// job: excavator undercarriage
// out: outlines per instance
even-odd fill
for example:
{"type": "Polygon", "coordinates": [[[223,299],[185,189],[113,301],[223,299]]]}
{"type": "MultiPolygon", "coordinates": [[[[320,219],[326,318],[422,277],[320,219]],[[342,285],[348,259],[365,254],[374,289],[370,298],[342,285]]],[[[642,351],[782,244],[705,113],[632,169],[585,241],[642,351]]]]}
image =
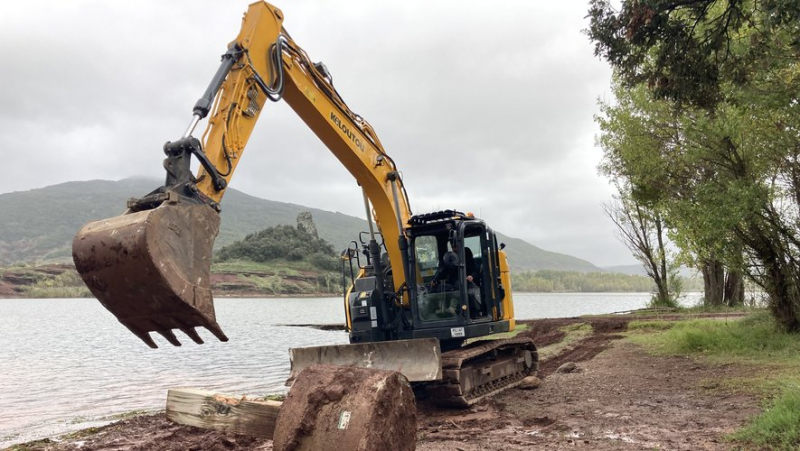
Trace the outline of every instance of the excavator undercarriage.
{"type": "Polygon", "coordinates": [[[515,338],[506,339],[481,340],[456,349],[440,352],[438,339],[422,339],[298,348],[290,349],[291,374],[286,383],[289,387],[303,369],[316,365],[334,364],[394,371],[398,371],[417,386],[426,397],[439,406],[466,408],[485,398],[517,385],[527,376],[536,376],[538,368],[538,354],[534,342],[529,338],[515,338]]]}
{"type": "Polygon", "coordinates": [[[428,393],[436,404],[453,407],[468,407],[485,398],[517,385],[527,376],[536,376],[538,368],[538,355],[534,342],[528,338],[513,338],[509,339],[485,340],[473,343],[464,347],[446,352],[442,356],[443,380],[428,387],[428,393]]]}

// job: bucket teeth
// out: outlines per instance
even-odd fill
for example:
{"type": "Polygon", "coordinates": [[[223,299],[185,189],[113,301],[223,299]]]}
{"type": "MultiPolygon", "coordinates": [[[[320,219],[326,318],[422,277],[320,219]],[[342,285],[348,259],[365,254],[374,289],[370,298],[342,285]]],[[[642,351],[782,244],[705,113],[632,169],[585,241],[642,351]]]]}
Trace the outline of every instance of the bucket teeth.
{"type": "Polygon", "coordinates": [[[150,348],[157,349],[158,347],[148,332],[144,331],[137,330],[129,327],[129,329],[132,332],[149,346],[150,348]]]}
{"type": "Polygon", "coordinates": [[[175,346],[181,346],[181,344],[178,340],[174,333],[169,329],[165,329],[167,330],[159,330],[155,332],[157,332],[161,335],[170,343],[175,346]]]}
{"type": "Polygon", "coordinates": [[[214,323],[210,323],[203,326],[208,330],[217,338],[221,341],[225,342],[229,341],[228,337],[224,333],[219,326],[215,321],[214,323]]]}
{"type": "Polygon", "coordinates": [[[195,329],[196,328],[190,327],[181,327],[180,330],[192,339],[195,343],[199,344],[203,344],[204,342],[195,329]]]}

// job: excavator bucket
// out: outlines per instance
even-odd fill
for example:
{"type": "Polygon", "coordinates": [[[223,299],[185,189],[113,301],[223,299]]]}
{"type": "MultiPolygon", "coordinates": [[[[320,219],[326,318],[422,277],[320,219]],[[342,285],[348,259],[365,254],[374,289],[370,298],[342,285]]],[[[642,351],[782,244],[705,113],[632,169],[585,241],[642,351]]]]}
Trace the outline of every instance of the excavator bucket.
{"type": "Polygon", "coordinates": [[[286,383],[288,387],[303,369],[313,365],[324,364],[378,369],[401,372],[410,382],[425,381],[430,381],[442,379],[442,362],[440,346],[438,339],[432,338],[405,340],[297,348],[289,349],[290,357],[291,373],[286,383]]]}
{"type": "Polygon", "coordinates": [[[222,341],[228,340],[216,322],[210,281],[212,247],[219,228],[219,214],[207,205],[172,203],[166,202],[154,209],[129,213],[120,216],[88,223],[78,232],[73,241],[73,257],[77,270],[93,294],[120,322],[152,348],[157,347],[149,333],[154,331],[162,335],[173,345],[181,346],[172,329],[179,329],[197,343],[204,343],[194,328],[201,325],[222,341]]]}

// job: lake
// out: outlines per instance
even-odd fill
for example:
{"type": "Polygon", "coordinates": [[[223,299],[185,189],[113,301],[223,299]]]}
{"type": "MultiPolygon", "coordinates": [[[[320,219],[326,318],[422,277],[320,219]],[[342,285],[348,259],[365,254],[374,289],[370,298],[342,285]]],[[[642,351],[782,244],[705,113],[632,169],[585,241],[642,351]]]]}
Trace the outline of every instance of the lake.
{"type": "MultiPolygon", "coordinates": [[[[184,346],[173,347],[159,336],[155,336],[159,349],[150,349],[123,326],[94,299],[0,299],[0,385],[3,395],[0,405],[0,447],[108,423],[118,414],[135,410],[164,409],[167,389],[175,387],[198,387],[223,393],[261,395],[286,391],[283,383],[289,374],[288,348],[347,343],[347,332],[289,326],[293,324],[343,324],[344,318],[341,298],[226,299],[215,300],[218,321],[231,341],[221,343],[203,329],[198,329],[206,344],[198,346],[179,332],[175,333],[184,346]]],[[[514,295],[517,319],[529,319],[620,312],[644,307],[651,296],[647,293],[568,293],[564,294],[518,293],[514,295]]],[[[682,303],[695,304],[700,294],[690,294],[682,303]]]]}

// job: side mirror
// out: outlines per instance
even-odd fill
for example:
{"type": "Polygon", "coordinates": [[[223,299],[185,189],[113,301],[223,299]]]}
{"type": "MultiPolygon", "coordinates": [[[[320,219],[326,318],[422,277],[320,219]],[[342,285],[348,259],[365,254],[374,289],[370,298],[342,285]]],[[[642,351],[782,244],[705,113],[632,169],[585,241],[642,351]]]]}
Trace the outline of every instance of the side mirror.
{"type": "Polygon", "coordinates": [[[506,247],[505,243],[501,243],[499,247],[500,250],[502,250],[506,247]]]}

